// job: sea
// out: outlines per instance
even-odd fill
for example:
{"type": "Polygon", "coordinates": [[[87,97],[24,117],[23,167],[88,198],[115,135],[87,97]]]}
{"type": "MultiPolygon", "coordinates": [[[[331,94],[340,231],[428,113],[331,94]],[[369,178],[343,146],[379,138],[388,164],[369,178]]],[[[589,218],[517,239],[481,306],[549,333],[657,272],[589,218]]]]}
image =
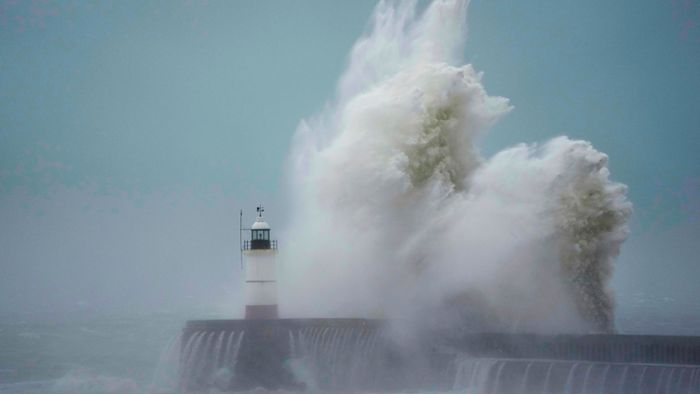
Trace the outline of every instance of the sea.
{"type": "MultiPolygon", "coordinates": [[[[177,356],[171,351],[187,319],[207,318],[211,316],[190,316],[179,313],[154,313],[129,316],[101,316],[93,314],[67,318],[53,318],[49,321],[34,321],[27,319],[5,317],[0,322],[0,394],[32,394],[45,393],[76,394],[137,394],[154,393],[161,394],[177,392],[172,380],[172,371],[177,369],[177,356]]],[[[680,300],[668,297],[654,297],[642,294],[636,294],[617,307],[617,329],[622,334],[700,335],[700,299],[680,300]]]]}

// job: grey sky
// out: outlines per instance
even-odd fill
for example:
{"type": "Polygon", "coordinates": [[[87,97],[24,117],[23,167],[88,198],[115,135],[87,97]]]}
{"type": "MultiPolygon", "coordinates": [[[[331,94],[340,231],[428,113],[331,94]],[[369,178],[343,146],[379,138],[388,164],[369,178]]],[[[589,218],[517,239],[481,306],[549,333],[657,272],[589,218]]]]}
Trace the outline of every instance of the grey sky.
{"type": "MultiPolygon", "coordinates": [[[[273,226],[284,227],[284,162],[297,122],[321,109],[331,99],[349,49],[365,28],[374,1],[78,1],[0,1],[0,313],[84,309],[89,304],[104,308],[152,310],[190,305],[213,314],[236,306],[237,208],[252,210],[258,201],[266,203],[273,226]]],[[[627,184],[635,210],[631,236],[623,251],[614,283],[622,302],[641,290],[681,297],[698,296],[700,217],[700,105],[700,2],[692,0],[514,2],[474,0],[469,9],[469,36],[464,58],[485,73],[484,84],[490,94],[509,97],[515,109],[482,141],[485,156],[512,144],[540,142],[561,134],[590,141],[609,156],[613,179],[627,184]]]]}

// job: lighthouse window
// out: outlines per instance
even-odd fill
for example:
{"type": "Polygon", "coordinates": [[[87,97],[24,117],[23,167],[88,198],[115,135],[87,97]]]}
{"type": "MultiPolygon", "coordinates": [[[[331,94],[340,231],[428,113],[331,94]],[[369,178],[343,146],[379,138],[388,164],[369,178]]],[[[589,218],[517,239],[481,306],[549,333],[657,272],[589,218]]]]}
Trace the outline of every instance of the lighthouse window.
{"type": "Polygon", "coordinates": [[[269,240],[269,230],[255,230],[253,231],[252,232],[252,240],[269,240]]]}
{"type": "Polygon", "coordinates": [[[268,240],[270,239],[269,234],[269,230],[252,230],[251,233],[251,239],[255,241],[258,240],[268,240]]]}

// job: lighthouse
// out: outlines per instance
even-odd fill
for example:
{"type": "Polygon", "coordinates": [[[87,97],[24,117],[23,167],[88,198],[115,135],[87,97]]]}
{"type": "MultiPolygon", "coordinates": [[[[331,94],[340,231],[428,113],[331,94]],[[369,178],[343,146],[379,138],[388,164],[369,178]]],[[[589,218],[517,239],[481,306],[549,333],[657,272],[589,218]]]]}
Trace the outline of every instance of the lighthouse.
{"type": "Polygon", "coordinates": [[[263,217],[264,208],[258,205],[256,218],[250,229],[250,238],[241,245],[244,258],[245,276],[245,292],[246,296],[245,319],[274,319],[278,318],[276,271],[277,242],[270,237],[270,227],[263,217]]]}

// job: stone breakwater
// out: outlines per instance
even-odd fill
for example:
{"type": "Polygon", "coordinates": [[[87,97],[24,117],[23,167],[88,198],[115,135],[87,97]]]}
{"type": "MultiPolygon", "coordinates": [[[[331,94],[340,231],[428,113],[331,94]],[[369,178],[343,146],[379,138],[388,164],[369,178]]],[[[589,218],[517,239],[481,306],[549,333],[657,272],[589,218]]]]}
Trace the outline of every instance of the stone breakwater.
{"type": "Polygon", "coordinates": [[[420,390],[443,391],[469,389],[478,392],[502,393],[559,392],[573,393],[594,392],[637,393],[641,392],[668,393],[700,393],[700,337],[628,335],[545,335],[432,331],[410,336],[400,334],[400,323],[361,319],[280,319],[276,320],[209,320],[188,322],[182,333],[179,360],[179,386],[183,392],[197,392],[214,388],[220,390],[244,390],[256,388],[296,390],[347,390],[380,391],[420,390]]]}

